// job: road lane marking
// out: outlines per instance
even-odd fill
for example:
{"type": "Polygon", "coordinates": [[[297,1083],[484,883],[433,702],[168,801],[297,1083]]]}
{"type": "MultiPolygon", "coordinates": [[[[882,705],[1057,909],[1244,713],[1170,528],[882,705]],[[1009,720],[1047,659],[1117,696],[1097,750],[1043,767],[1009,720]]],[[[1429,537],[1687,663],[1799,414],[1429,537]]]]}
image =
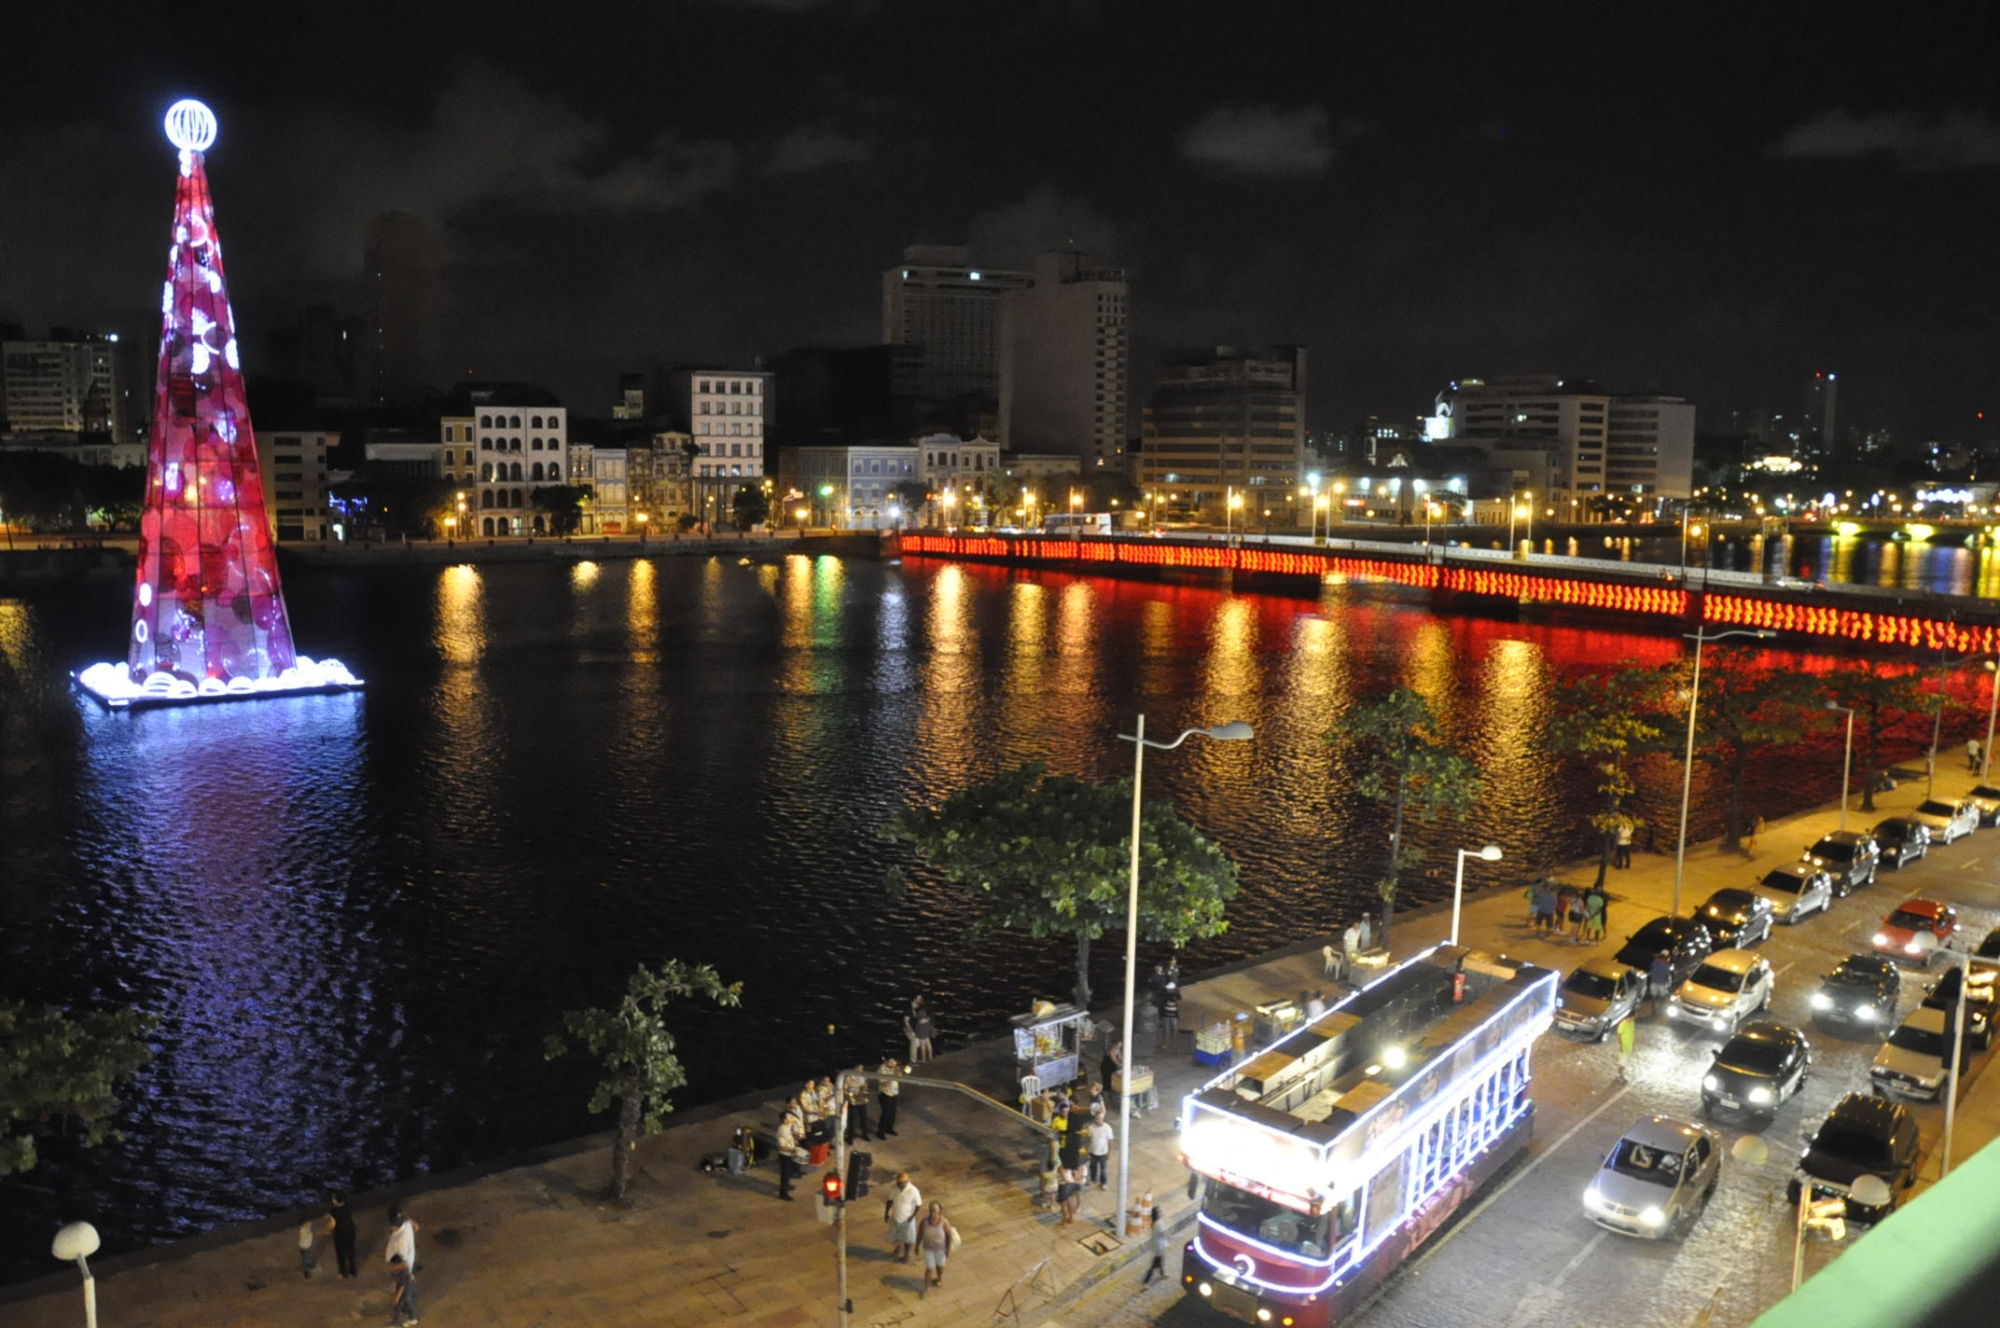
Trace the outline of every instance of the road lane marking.
{"type": "Polygon", "coordinates": [[[1561,1300],[1561,1285],[1610,1232],[1600,1228],[1549,1282],[1533,1284],[1523,1293],[1508,1321],[1507,1328],[1527,1328],[1547,1315],[1561,1300]]]}
{"type": "Polygon", "coordinates": [[[1576,1269],[1610,1232],[1600,1229],[1557,1274],[1550,1286],[1559,1286],[1571,1272],[1576,1269]]]}
{"type": "Polygon", "coordinates": [[[1782,977],[1787,971],[1796,966],[1797,960],[1792,960],[1775,969],[1773,974],[1774,980],[1778,977],[1782,977]]]}

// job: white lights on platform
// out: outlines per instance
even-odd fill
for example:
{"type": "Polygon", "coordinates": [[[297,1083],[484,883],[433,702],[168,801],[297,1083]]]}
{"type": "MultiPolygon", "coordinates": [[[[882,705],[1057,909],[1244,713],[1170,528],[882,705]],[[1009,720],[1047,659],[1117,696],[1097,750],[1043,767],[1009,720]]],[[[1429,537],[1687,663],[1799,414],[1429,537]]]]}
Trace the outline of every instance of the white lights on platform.
{"type": "Polygon", "coordinates": [[[193,99],[184,99],[173,104],[167,111],[164,121],[164,130],[170,142],[182,152],[204,152],[215,142],[218,127],[215,115],[204,103],[193,99]]]}

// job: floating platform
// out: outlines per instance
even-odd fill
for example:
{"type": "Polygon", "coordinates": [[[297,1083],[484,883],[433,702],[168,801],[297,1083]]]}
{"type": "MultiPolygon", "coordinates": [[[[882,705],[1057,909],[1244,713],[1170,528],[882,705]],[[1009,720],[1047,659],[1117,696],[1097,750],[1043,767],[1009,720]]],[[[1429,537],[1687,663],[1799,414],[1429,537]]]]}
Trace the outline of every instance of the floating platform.
{"type": "Polygon", "coordinates": [[[198,684],[164,673],[155,673],[142,684],[133,682],[128,667],[121,663],[99,662],[71,674],[72,684],[111,711],[358,691],[365,687],[339,660],[315,660],[299,655],[293,667],[274,678],[255,680],[241,677],[227,681],[208,677],[198,684]]]}

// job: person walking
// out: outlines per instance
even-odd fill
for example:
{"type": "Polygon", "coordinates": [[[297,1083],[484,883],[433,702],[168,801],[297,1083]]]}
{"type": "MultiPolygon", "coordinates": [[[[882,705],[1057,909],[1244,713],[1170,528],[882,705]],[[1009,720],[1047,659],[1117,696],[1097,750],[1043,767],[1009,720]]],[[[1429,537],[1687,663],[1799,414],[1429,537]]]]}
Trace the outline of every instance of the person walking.
{"type": "Polygon", "coordinates": [[[905,1031],[910,1043],[910,1061],[913,1065],[925,1063],[933,1059],[932,1041],[934,1034],[934,1020],[923,995],[919,994],[913,998],[905,1020],[905,1031]]]}
{"type": "Polygon", "coordinates": [[[931,1286],[941,1286],[943,1274],[950,1254],[959,1244],[961,1239],[957,1230],[947,1219],[940,1203],[932,1201],[918,1231],[917,1238],[923,1265],[923,1285],[919,1297],[925,1295],[931,1286]]]}
{"type": "Polygon", "coordinates": [[[1152,1259],[1142,1279],[1142,1286],[1149,1284],[1156,1274],[1165,1280],[1167,1274],[1163,1263],[1170,1249],[1162,1218],[1162,1210],[1156,1206],[1151,1209],[1149,1221],[1150,1225],[1150,1248],[1152,1259]]]}
{"type": "Polygon", "coordinates": [[[1618,1054],[1618,1065],[1617,1078],[1620,1083],[1628,1082],[1628,1074],[1636,1043],[1636,1015],[1629,1009],[1617,1024],[1618,1054]]]}
{"type": "Polygon", "coordinates": [[[1123,1040],[1111,1043],[1101,1060],[1100,1067],[1107,1106],[1117,1104],[1118,1080],[1116,1076],[1122,1071],[1124,1059],[1123,1040]]]}
{"type": "Polygon", "coordinates": [[[392,1206],[387,1216],[391,1227],[385,1246],[385,1262],[400,1257],[414,1276],[418,1266],[416,1240],[419,1224],[409,1217],[397,1206],[392,1206]]]}
{"type": "Polygon", "coordinates": [[[892,1253],[899,1262],[908,1263],[911,1250],[917,1241],[917,1225],[923,1209],[923,1198],[918,1188],[905,1173],[898,1173],[891,1191],[885,1202],[885,1221],[890,1227],[889,1239],[893,1247],[892,1253]]]}
{"type": "Polygon", "coordinates": [[[907,1072],[891,1055],[885,1059],[878,1070],[882,1077],[878,1082],[878,1136],[884,1139],[895,1137],[897,1133],[897,1117],[900,1087],[897,1077],[907,1072]]]}
{"type": "MultiPolygon", "coordinates": [[[[1156,995],[1155,1002],[1158,1019],[1158,1042],[1161,1049],[1171,1052],[1177,1044],[1180,1006],[1178,984],[1162,986],[1156,995]]],[[[1332,947],[1325,947],[1330,953],[1332,947]]]]}
{"type": "Polygon", "coordinates": [[[1605,934],[1605,916],[1607,897],[1601,889],[1593,889],[1586,898],[1585,912],[1584,939],[1590,942],[1602,942],[1605,934]]]}
{"type": "Polygon", "coordinates": [[[850,1147],[858,1138],[865,1142],[872,1142],[870,1130],[869,1100],[870,1096],[865,1065],[857,1065],[845,1088],[847,1115],[844,1142],[850,1147]]]}
{"type": "Polygon", "coordinates": [[[358,1263],[356,1253],[356,1226],[352,1211],[343,1191],[331,1191],[327,1215],[330,1222],[339,1276],[343,1278],[358,1277],[358,1263]]]}
{"type": "Polygon", "coordinates": [[[1615,842],[1614,867],[1624,869],[1631,867],[1634,830],[1633,824],[1628,818],[1619,822],[1615,832],[1615,842]]]}
{"type": "Polygon", "coordinates": [[[316,1238],[319,1225],[327,1220],[322,1216],[314,1215],[302,1220],[297,1230],[297,1243],[303,1279],[311,1280],[317,1262],[316,1238]]]}
{"type": "Polygon", "coordinates": [[[788,1102],[778,1127],[776,1137],[776,1150],[778,1161],[778,1200],[794,1201],[791,1188],[794,1181],[803,1175],[808,1156],[802,1142],[803,1120],[800,1105],[796,1097],[788,1102]]]}
{"type": "Polygon", "coordinates": [[[393,1328],[407,1325],[412,1328],[419,1323],[416,1285],[413,1265],[399,1253],[389,1255],[388,1266],[392,1297],[389,1309],[388,1324],[393,1328]]]}
{"type": "Polygon", "coordinates": [[[1057,1203],[1062,1217],[1057,1226],[1064,1227],[1072,1224],[1077,1218],[1080,1203],[1084,1174],[1071,1163],[1067,1162],[1058,1170],[1057,1203]]]}
{"type": "Polygon", "coordinates": [[[1112,1126],[1101,1116],[1093,1120],[1086,1132],[1088,1149],[1090,1178],[1102,1190],[1108,1187],[1108,1163],[1110,1147],[1115,1136],[1112,1126]]]}
{"type": "Polygon", "coordinates": [[[1969,738],[1966,743],[1966,750],[1968,769],[1975,773],[1979,773],[1982,750],[1981,742],[1976,738],[1969,738]]]}

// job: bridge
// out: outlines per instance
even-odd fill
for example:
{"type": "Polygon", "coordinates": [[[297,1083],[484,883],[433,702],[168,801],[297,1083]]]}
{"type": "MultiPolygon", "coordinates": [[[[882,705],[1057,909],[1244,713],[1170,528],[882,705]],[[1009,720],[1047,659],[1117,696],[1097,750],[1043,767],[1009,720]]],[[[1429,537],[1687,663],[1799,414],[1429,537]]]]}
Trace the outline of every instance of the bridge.
{"type": "Polygon", "coordinates": [[[906,533],[888,540],[889,553],[1056,568],[1099,575],[1155,576],[1175,572],[1223,576],[1236,583],[1300,589],[1333,580],[1386,583],[1427,595],[1438,611],[1487,612],[1533,606],[1678,631],[1732,628],[1767,629],[1795,638],[1965,654],[2000,654],[2000,604],[1976,597],[1557,555],[1445,546],[1299,537],[1108,536],[906,533]]]}

